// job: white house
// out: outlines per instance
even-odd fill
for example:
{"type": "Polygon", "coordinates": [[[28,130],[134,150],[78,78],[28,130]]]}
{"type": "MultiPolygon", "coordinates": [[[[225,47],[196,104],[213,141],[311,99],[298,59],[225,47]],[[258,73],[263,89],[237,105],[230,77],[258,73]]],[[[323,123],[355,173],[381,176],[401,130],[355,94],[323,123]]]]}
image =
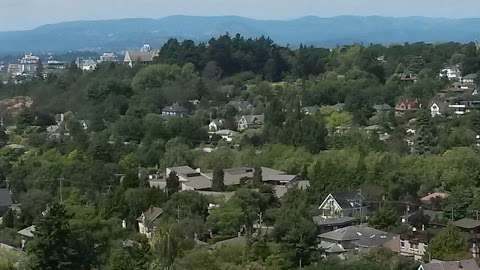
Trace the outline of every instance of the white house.
{"type": "Polygon", "coordinates": [[[155,230],[159,220],[159,217],[164,213],[163,209],[155,207],[152,207],[147,210],[143,212],[142,212],[141,216],[137,218],[139,233],[146,235],[146,237],[150,239],[152,236],[152,234],[155,230]]]}
{"type": "Polygon", "coordinates": [[[449,80],[461,80],[462,78],[460,69],[458,65],[454,66],[447,67],[441,70],[439,76],[442,78],[446,78],[449,80]]]}
{"type": "Polygon", "coordinates": [[[364,197],[360,193],[352,192],[342,192],[338,193],[332,193],[327,196],[319,207],[318,209],[321,211],[321,216],[324,218],[357,217],[362,218],[367,214],[367,208],[364,202],[364,197]]]}
{"type": "Polygon", "coordinates": [[[238,120],[237,124],[237,128],[240,132],[241,131],[248,129],[258,128],[262,126],[263,126],[264,120],[264,115],[244,115],[238,120]]]}
{"type": "Polygon", "coordinates": [[[208,128],[209,128],[209,132],[216,132],[223,128],[224,124],[224,120],[220,119],[215,119],[210,122],[208,128]]]}

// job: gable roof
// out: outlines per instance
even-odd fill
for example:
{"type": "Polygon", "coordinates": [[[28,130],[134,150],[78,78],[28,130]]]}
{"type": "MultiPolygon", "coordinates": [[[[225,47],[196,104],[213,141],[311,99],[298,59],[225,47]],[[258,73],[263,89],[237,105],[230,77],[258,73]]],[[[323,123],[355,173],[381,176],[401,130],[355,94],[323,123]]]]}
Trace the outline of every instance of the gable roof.
{"type": "Polygon", "coordinates": [[[156,53],[152,52],[132,51],[127,51],[125,55],[125,57],[124,61],[127,62],[131,62],[129,61],[136,62],[152,62],[154,58],[156,55],[156,53]]]}
{"type": "Polygon", "coordinates": [[[419,270],[473,270],[478,270],[480,269],[478,265],[474,259],[468,259],[470,260],[454,261],[433,261],[429,263],[425,264],[422,264],[419,268],[419,270]]]}
{"type": "Polygon", "coordinates": [[[245,115],[241,117],[249,124],[263,124],[264,120],[264,115],[262,114],[260,115],[245,115]]]}
{"type": "Polygon", "coordinates": [[[336,192],[338,193],[333,193],[332,195],[340,206],[344,209],[360,207],[363,206],[358,202],[365,200],[365,199],[360,193],[356,192],[336,192]]]}
{"type": "Polygon", "coordinates": [[[342,228],[332,231],[321,234],[318,237],[325,240],[329,240],[338,242],[345,241],[355,241],[360,246],[368,247],[377,245],[381,245],[392,237],[386,232],[382,231],[363,225],[358,225],[356,226],[350,226],[342,228]]]}
{"type": "Polygon", "coordinates": [[[454,222],[454,225],[457,227],[465,229],[472,229],[479,228],[480,226],[480,221],[468,218],[464,218],[454,222]]]}
{"type": "Polygon", "coordinates": [[[137,221],[144,222],[147,227],[148,227],[152,226],[155,221],[164,213],[163,209],[156,207],[151,207],[144,212],[142,214],[138,219],[137,217],[137,221]]]}
{"type": "Polygon", "coordinates": [[[35,229],[35,225],[33,225],[18,231],[17,233],[21,235],[22,236],[30,238],[33,238],[34,236],[35,229]]]}

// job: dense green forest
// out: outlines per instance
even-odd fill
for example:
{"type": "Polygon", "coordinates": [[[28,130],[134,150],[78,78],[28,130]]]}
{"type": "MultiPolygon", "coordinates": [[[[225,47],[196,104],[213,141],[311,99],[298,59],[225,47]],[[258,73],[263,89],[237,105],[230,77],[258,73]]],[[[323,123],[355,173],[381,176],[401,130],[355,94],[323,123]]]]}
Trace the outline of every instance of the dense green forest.
{"type": "MultiPolygon", "coordinates": [[[[325,197],[331,192],[361,190],[373,200],[385,202],[371,222],[376,228],[387,229],[400,227],[396,202],[416,202],[418,197],[436,191],[450,192],[450,197],[438,208],[454,210],[455,219],[473,215],[480,207],[480,157],[476,137],[480,132],[480,112],[473,111],[461,116],[431,118],[428,105],[435,95],[451,84],[438,76],[444,65],[459,65],[464,75],[480,72],[480,50],[473,44],[447,43],[443,44],[355,45],[326,49],[302,46],[297,49],[278,46],[269,38],[247,39],[225,35],[200,44],[189,41],[170,40],[161,49],[159,55],[151,65],[100,64],[94,72],[83,72],[73,67],[61,73],[21,83],[0,84],[0,99],[29,95],[33,100],[33,106],[14,114],[3,113],[4,126],[0,130],[0,180],[12,190],[14,201],[20,204],[21,212],[6,212],[0,232],[2,242],[20,246],[17,231],[34,224],[37,230],[35,238],[27,244],[21,267],[33,269],[295,269],[300,266],[308,269],[415,269],[416,263],[380,249],[349,261],[325,260],[315,246],[317,229],[311,218],[325,197]],[[310,181],[308,190],[293,189],[280,199],[275,197],[270,187],[255,183],[238,188],[232,198],[213,210],[207,208],[210,203],[219,203],[218,199],[193,192],[166,192],[149,188],[147,180],[139,171],[184,165],[215,172],[221,169],[243,166],[257,167],[264,166],[299,175],[310,181]],[[208,125],[212,119],[225,119],[226,126],[235,129],[235,122],[242,113],[230,101],[246,101],[252,105],[250,114],[265,114],[263,128],[243,131],[231,144],[208,135],[208,125]],[[161,207],[164,212],[161,223],[151,240],[137,233],[136,220],[150,206],[161,207]],[[247,241],[244,245],[212,250],[199,247],[197,239],[210,244],[235,236],[242,226],[246,227],[247,241]],[[377,111],[374,106],[386,104],[393,108],[402,99],[416,100],[423,105],[419,110],[399,116],[393,111],[377,111]],[[190,117],[163,117],[161,110],[175,102],[189,110],[190,117]],[[48,127],[56,124],[56,114],[64,114],[65,123],[56,139],[49,137],[48,127]],[[263,213],[262,221],[272,229],[271,233],[252,233],[259,213],[263,213]],[[384,140],[364,127],[377,125],[389,138],[384,140]],[[416,82],[402,80],[401,74],[416,74],[416,82]],[[408,129],[415,129],[413,145],[408,143],[408,129]],[[303,109],[318,105],[318,112],[306,114],[303,109]],[[215,148],[210,152],[201,151],[205,147],[215,148]]],[[[1,269],[14,269],[9,261],[1,269]]]]}

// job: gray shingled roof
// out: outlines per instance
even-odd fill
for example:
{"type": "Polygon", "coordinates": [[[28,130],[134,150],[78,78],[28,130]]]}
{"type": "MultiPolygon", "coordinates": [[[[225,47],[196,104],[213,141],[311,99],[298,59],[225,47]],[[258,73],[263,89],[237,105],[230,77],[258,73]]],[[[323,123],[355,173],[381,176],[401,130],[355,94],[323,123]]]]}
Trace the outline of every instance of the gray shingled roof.
{"type": "Polygon", "coordinates": [[[356,226],[350,226],[321,234],[318,236],[322,239],[336,241],[353,241],[360,240],[364,241],[367,239],[372,239],[376,237],[383,238],[382,236],[388,236],[388,233],[379,230],[363,225],[356,226]]]}
{"type": "Polygon", "coordinates": [[[364,200],[363,196],[357,192],[339,192],[332,194],[332,195],[338,203],[343,209],[356,208],[362,206],[357,202],[364,200]]]}
{"type": "Polygon", "coordinates": [[[468,260],[456,261],[448,261],[444,262],[440,261],[431,262],[426,264],[422,264],[419,268],[419,270],[473,270],[480,270],[480,269],[478,265],[473,258],[468,260]]]}
{"type": "Polygon", "coordinates": [[[321,216],[315,216],[312,218],[315,224],[319,226],[337,226],[351,223],[352,222],[356,219],[352,217],[328,218],[324,218],[321,216]]]}
{"type": "Polygon", "coordinates": [[[454,222],[454,225],[461,228],[466,229],[474,229],[480,227],[480,221],[468,218],[464,218],[454,222]]]}
{"type": "Polygon", "coordinates": [[[163,209],[156,207],[152,207],[150,208],[144,212],[142,214],[139,218],[136,219],[139,221],[143,221],[143,219],[145,219],[145,223],[147,227],[149,227],[153,225],[156,221],[163,213],[164,212],[163,209]]]}

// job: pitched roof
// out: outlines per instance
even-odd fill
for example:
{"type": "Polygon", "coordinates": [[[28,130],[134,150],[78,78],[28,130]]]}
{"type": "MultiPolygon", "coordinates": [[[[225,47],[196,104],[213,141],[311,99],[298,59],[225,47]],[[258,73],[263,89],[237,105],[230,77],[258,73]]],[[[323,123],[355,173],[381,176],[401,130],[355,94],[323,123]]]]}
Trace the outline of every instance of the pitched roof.
{"type": "Polygon", "coordinates": [[[4,188],[2,189],[0,189],[0,207],[7,207],[11,206],[13,202],[12,203],[12,198],[9,190],[4,188]]]}
{"type": "Polygon", "coordinates": [[[314,223],[319,226],[336,226],[348,224],[352,223],[354,220],[355,222],[355,218],[351,217],[330,218],[325,218],[321,216],[315,216],[312,218],[314,223]]]}
{"type": "Polygon", "coordinates": [[[435,198],[441,199],[445,199],[447,198],[449,194],[444,192],[433,192],[435,193],[431,193],[421,198],[420,199],[421,202],[425,203],[429,203],[432,199],[437,199],[435,198]]]}
{"type": "Polygon", "coordinates": [[[425,264],[422,264],[419,268],[419,269],[426,270],[478,270],[480,269],[478,265],[474,259],[468,259],[470,260],[454,261],[433,261],[429,263],[425,264]]]}
{"type": "Polygon", "coordinates": [[[346,209],[356,207],[361,207],[361,206],[359,202],[365,200],[365,199],[360,193],[356,192],[336,192],[338,193],[333,193],[332,195],[339,205],[344,209],[346,209]]]}
{"type": "Polygon", "coordinates": [[[150,207],[150,208],[143,212],[142,215],[136,220],[139,221],[144,222],[147,227],[150,227],[163,213],[164,212],[163,209],[156,207],[150,207]]]}
{"type": "Polygon", "coordinates": [[[454,222],[454,225],[457,227],[465,229],[472,229],[479,228],[480,226],[480,221],[468,218],[464,218],[454,222]]]}
{"type": "Polygon", "coordinates": [[[250,124],[263,124],[264,120],[264,115],[262,114],[260,115],[245,115],[243,116],[249,125],[250,124]]]}
{"type": "Polygon", "coordinates": [[[33,238],[34,236],[35,229],[35,225],[31,225],[33,226],[30,226],[19,231],[17,233],[21,235],[29,238],[33,238]]]}
{"type": "Polygon", "coordinates": [[[390,239],[392,237],[388,233],[363,225],[359,225],[357,226],[350,226],[321,234],[319,236],[321,239],[334,241],[338,242],[345,241],[355,241],[358,245],[366,247],[377,246],[382,244],[390,239]]]}
{"type": "Polygon", "coordinates": [[[188,181],[180,183],[183,185],[185,185],[192,188],[196,190],[212,188],[212,180],[205,176],[200,174],[201,175],[190,177],[188,177],[188,181]]]}
{"type": "Polygon", "coordinates": [[[167,168],[171,171],[173,171],[177,173],[178,174],[185,175],[189,174],[193,174],[198,173],[198,172],[189,166],[176,166],[178,167],[173,167],[167,168]]]}
{"type": "Polygon", "coordinates": [[[219,248],[231,246],[243,246],[247,244],[247,238],[244,236],[239,236],[237,237],[221,241],[218,242],[212,245],[213,248],[219,248]]]}
{"type": "Polygon", "coordinates": [[[152,62],[154,58],[157,55],[153,52],[149,52],[135,51],[127,51],[125,55],[125,62],[131,61],[136,62],[152,62]]]}
{"type": "Polygon", "coordinates": [[[474,73],[473,74],[469,74],[464,76],[463,79],[464,80],[466,79],[473,80],[477,79],[478,75],[474,73]]]}
{"type": "Polygon", "coordinates": [[[162,109],[162,112],[169,112],[182,113],[186,113],[189,111],[186,108],[178,104],[179,103],[175,103],[170,106],[168,106],[162,109]]]}

